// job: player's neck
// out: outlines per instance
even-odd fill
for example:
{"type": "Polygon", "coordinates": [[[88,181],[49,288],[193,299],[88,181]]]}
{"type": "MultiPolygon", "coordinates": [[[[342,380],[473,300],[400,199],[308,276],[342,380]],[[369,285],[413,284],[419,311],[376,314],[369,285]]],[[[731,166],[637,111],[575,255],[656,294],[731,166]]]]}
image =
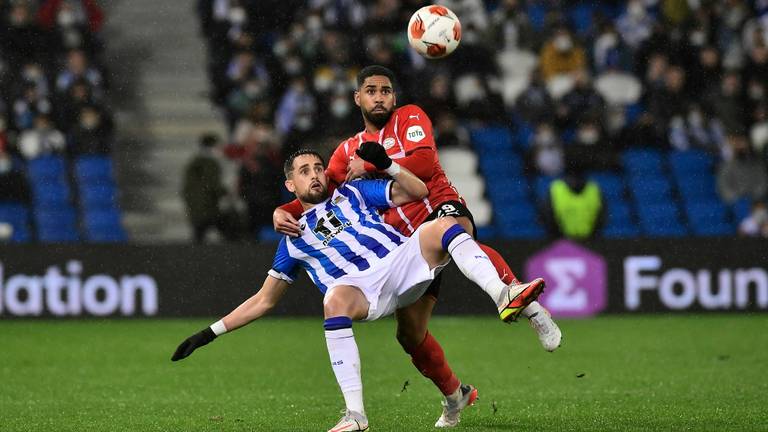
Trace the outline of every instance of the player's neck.
{"type": "Polygon", "coordinates": [[[365,129],[364,132],[368,134],[378,134],[381,130],[383,128],[379,128],[372,123],[366,119],[367,120],[364,120],[365,125],[365,129]]]}

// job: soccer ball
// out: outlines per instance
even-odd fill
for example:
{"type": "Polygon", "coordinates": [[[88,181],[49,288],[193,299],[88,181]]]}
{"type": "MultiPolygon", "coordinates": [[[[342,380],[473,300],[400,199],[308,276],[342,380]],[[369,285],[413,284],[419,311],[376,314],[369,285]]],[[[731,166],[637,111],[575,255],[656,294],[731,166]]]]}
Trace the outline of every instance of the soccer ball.
{"type": "Polygon", "coordinates": [[[442,58],[450,54],[458,47],[461,37],[461,24],[457,16],[446,7],[438,5],[431,5],[423,7],[414,13],[410,19],[407,32],[409,43],[420,55],[430,59],[442,58]]]}

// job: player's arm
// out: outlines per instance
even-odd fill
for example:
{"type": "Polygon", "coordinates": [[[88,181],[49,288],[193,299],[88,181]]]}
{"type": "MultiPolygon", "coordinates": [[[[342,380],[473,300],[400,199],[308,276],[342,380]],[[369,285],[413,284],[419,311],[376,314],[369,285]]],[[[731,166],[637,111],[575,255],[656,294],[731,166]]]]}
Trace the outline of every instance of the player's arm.
{"type": "Polygon", "coordinates": [[[268,313],[277,303],[288,287],[288,282],[269,275],[258,292],[240,305],[222,319],[184,340],[177,348],[172,357],[171,361],[177,361],[186,358],[196,349],[208,344],[218,336],[226,332],[230,332],[244,326],[268,313]]]}
{"type": "Polygon", "coordinates": [[[392,161],[382,146],[374,142],[364,142],[356,152],[360,158],[372,164],[379,170],[384,171],[392,177],[394,181],[390,193],[390,201],[396,206],[426,197],[428,194],[428,190],[424,182],[407,169],[392,161]]]}

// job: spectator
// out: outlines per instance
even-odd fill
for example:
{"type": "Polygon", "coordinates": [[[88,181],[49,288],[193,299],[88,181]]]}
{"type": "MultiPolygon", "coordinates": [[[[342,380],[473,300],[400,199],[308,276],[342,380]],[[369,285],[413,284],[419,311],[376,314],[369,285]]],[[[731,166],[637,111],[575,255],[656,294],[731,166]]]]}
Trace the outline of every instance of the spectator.
{"type": "Polygon", "coordinates": [[[55,128],[47,115],[41,114],[34,119],[34,128],[23,132],[20,136],[19,141],[19,149],[22,155],[28,160],[34,159],[46,155],[63,153],[66,145],[66,141],[63,133],[55,128]]]}
{"type": "Polygon", "coordinates": [[[100,93],[102,82],[102,75],[98,70],[90,65],[85,53],[79,49],[73,49],[68,52],[65,68],[59,74],[56,81],[57,90],[61,93],[65,93],[75,82],[82,79],[88,82],[96,94],[100,93]]]}
{"type": "Polygon", "coordinates": [[[41,95],[36,85],[30,82],[25,82],[23,87],[22,94],[13,104],[15,126],[20,130],[24,130],[33,127],[35,117],[39,115],[50,115],[52,110],[52,105],[49,99],[41,95]]]}
{"type": "Polygon", "coordinates": [[[546,176],[555,177],[560,176],[563,172],[565,164],[564,157],[564,151],[552,125],[548,123],[542,123],[538,126],[534,136],[529,158],[536,173],[546,176]]]}
{"type": "Polygon", "coordinates": [[[565,157],[567,164],[572,165],[581,171],[613,170],[618,168],[618,160],[616,152],[612,148],[601,127],[601,123],[597,118],[589,117],[583,120],[576,130],[574,142],[565,148],[565,157]]]}
{"type": "Polygon", "coordinates": [[[193,239],[195,243],[204,243],[207,232],[212,228],[216,228],[225,237],[229,237],[229,231],[225,224],[219,209],[219,202],[226,193],[221,181],[221,167],[214,154],[219,141],[217,136],[210,134],[203,134],[200,139],[200,148],[198,153],[187,165],[184,172],[183,189],[183,196],[187,209],[187,214],[193,230],[193,239]]]}
{"type": "Polygon", "coordinates": [[[100,47],[96,35],[100,31],[104,21],[104,15],[101,9],[94,0],[46,0],[40,5],[37,15],[40,26],[51,34],[50,44],[56,47],[56,52],[64,52],[71,49],[82,49],[91,56],[99,55],[100,47]]]}
{"type": "MultiPolygon", "coordinates": [[[[3,17],[0,27],[0,50],[4,55],[9,64],[11,69],[15,70],[25,61],[43,59],[47,53],[44,34],[34,23],[30,3],[25,1],[10,2],[7,15],[3,17]]],[[[7,10],[0,7],[0,12],[7,10]]]]}
{"type": "Polygon", "coordinates": [[[651,91],[648,98],[649,113],[652,115],[657,128],[657,136],[664,136],[669,128],[671,123],[676,122],[683,121],[688,112],[689,102],[684,90],[685,78],[685,72],[683,68],[679,66],[671,66],[666,71],[664,75],[664,87],[651,91]]]}
{"type": "Polygon", "coordinates": [[[79,123],[73,130],[68,148],[70,154],[74,156],[91,155],[100,154],[104,155],[110,153],[111,149],[111,126],[105,119],[98,107],[90,105],[86,105],[81,108],[79,115],[79,123]]]}
{"type": "Polygon", "coordinates": [[[305,78],[295,78],[287,92],[283,96],[277,109],[275,121],[275,127],[278,133],[284,137],[283,150],[283,155],[287,156],[303,145],[306,139],[312,135],[314,129],[317,110],[317,105],[314,97],[307,88],[307,84],[305,78]]]}
{"type": "Polygon", "coordinates": [[[569,75],[584,69],[587,65],[584,50],[574,40],[569,30],[565,27],[558,27],[555,31],[552,36],[542,49],[540,55],[540,67],[543,78],[546,81],[559,75],[569,75]]]}
{"type": "Polygon", "coordinates": [[[556,114],[558,118],[559,125],[562,129],[576,127],[585,116],[589,116],[602,118],[604,114],[604,99],[597,93],[592,85],[588,70],[582,70],[574,73],[574,87],[567,93],[563,96],[557,106],[556,114]]]}
{"type": "Polygon", "coordinates": [[[434,132],[437,149],[441,149],[451,147],[456,147],[469,148],[469,132],[459,124],[454,114],[445,110],[435,117],[435,123],[434,132]]]}
{"type": "Polygon", "coordinates": [[[643,0],[630,0],[627,4],[626,11],[616,20],[616,27],[624,42],[633,50],[637,50],[643,42],[651,36],[655,19],[648,13],[644,4],[643,0]]]}
{"type": "Polygon", "coordinates": [[[555,109],[554,108],[554,103],[543,81],[539,70],[534,70],[531,75],[531,82],[527,89],[519,96],[516,102],[516,109],[525,120],[534,124],[550,120],[554,118],[555,109]]]}
{"type": "Polygon", "coordinates": [[[556,238],[564,237],[576,240],[587,240],[595,237],[602,225],[604,217],[603,201],[599,186],[593,181],[585,179],[582,170],[575,166],[569,165],[565,178],[556,180],[551,183],[548,196],[543,205],[543,215],[550,235],[556,238]]]}
{"type": "Polygon", "coordinates": [[[631,69],[632,63],[632,58],[628,48],[614,27],[610,23],[606,23],[603,27],[600,33],[595,39],[592,48],[594,67],[596,74],[600,74],[609,70],[620,70],[627,71],[631,69]]]}
{"type": "Polygon", "coordinates": [[[746,114],[744,108],[745,102],[742,96],[741,79],[737,71],[728,71],[722,79],[720,87],[710,94],[706,96],[705,102],[713,116],[721,122],[726,134],[744,134],[746,114]]]}
{"type": "Polygon", "coordinates": [[[755,157],[747,143],[746,137],[742,135],[730,135],[727,140],[734,156],[729,160],[724,161],[719,168],[717,175],[718,188],[721,199],[730,205],[741,198],[747,198],[757,202],[764,199],[768,190],[768,176],[765,165],[755,157]]]}
{"type": "Polygon", "coordinates": [[[498,48],[502,51],[533,50],[536,45],[536,35],[531,27],[529,19],[521,1],[517,0],[503,0],[491,17],[492,27],[493,41],[498,48]]]}

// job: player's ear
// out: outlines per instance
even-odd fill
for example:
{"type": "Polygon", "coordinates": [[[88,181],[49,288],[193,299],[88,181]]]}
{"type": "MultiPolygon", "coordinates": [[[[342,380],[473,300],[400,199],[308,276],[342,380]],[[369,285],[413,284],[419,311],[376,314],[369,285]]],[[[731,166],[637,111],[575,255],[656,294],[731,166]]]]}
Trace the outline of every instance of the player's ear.
{"type": "Polygon", "coordinates": [[[354,101],[357,106],[360,107],[361,103],[360,102],[360,94],[359,90],[355,90],[354,95],[354,101]]]}
{"type": "Polygon", "coordinates": [[[295,193],[296,189],[293,180],[287,179],[284,183],[286,188],[292,193],[295,193]]]}

